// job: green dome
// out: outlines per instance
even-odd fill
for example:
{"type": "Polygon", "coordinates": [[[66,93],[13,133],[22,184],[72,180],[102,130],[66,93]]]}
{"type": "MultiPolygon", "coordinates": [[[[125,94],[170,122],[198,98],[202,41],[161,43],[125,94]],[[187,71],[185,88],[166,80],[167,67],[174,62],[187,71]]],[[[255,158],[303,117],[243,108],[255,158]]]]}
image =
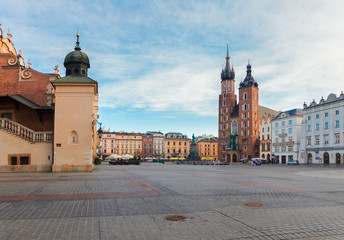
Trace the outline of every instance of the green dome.
{"type": "Polygon", "coordinates": [[[64,65],[66,68],[69,64],[82,63],[86,64],[88,68],[90,68],[89,59],[87,55],[79,50],[75,50],[67,54],[64,61],[64,65]]]}
{"type": "Polygon", "coordinates": [[[66,68],[66,76],[86,76],[87,78],[87,72],[90,67],[89,59],[87,55],[83,52],[81,52],[81,49],[79,43],[79,34],[77,34],[77,40],[76,45],[73,51],[67,54],[64,61],[64,65],[66,68]]]}

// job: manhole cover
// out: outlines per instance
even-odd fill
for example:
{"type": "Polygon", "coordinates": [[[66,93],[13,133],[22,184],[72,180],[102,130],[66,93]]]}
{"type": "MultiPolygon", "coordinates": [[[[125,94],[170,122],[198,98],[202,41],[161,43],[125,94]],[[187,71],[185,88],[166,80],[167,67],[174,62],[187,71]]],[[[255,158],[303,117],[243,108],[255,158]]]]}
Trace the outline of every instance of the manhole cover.
{"type": "Polygon", "coordinates": [[[170,216],[165,216],[164,219],[168,221],[184,221],[188,218],[187,217],[180,215],[168,215],[170,216]]]}
{"type": "Polygon", "coordinates": [[[244,203],[245,206],[252,207],[261,207],[264,205],[257,203],[244,203]]]}

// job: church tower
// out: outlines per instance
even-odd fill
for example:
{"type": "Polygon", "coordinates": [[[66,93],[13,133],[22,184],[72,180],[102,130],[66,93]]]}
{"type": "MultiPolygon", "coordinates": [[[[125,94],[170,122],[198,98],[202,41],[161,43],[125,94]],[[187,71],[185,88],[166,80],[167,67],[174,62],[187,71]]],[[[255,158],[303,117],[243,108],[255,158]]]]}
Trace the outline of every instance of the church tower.
{"type": "Polygon", "coordinates": [[[96,147],[99,143],[99,139],[96,130],[96,126],[98,107],[98,83],[87,76],[88,70],[90,66],[88,56],[82,52],[79,43],[79,34],[77,34],[77,42],[74,50],[66,55],[64,62],[66,69],[66,76],[52,81],[54,89],[55,116],[54,119],[54,156],[52,170],[54,172],[85,171],[93,171],[93,160],[96,154],[96,147]]]}
{"type": "Polygon", "coordinates": [[[259,134],[259,91],[258,84],[253,77],[251,73],[252,73],[250,62],[248,62],[247,69],[247,74],[244,80],[240,83],[239,88],[239,122],[238,120],[240,132],[238,133],[239,137],[239,144],[241,152],[241,158],[245,159],[253,157],[259,157],[259,144],[258,140],[259,134]]]}
{"type": "Polygon", "coordinates": [[[219,96],[219,116],[218,121],[219,119],[218,132],[218,160],[225,160],[226,151],[226,147],[228,143],[231,132],[231,125],[230,120],[231,114],[236,106],[236,99],[237,97],[235,93],[235,75],[234,68],[230,66],[230,59],[228,51],[228,43],[227,45],[227,49],[226,64],[224,69],[222,69],[221,76],[221,93],[219,96]]]}

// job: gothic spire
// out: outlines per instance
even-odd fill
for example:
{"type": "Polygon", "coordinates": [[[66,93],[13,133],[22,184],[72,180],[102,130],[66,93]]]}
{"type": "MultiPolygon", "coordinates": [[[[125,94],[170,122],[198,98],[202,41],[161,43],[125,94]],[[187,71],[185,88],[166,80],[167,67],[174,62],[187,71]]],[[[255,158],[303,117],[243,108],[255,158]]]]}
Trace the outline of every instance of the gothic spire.
{"type": "Polygon", "coordinates": [[[227,52],[226,61],[226,65],[225,70],[230,70],[230,66],[229,59],[230,59],[229,55],[228,46],[229,45],[227,42],[227,52]]]}
{"type": "Polygon", "coordinates": [[[223,80],[234,80],[235,76],[234,69],[232,68],[231,70],[230,65],[230,60],[228,46],[229,45],[227,42],[227,54],[225,60],[226,58],[226,64],[224,70],[222,67],[221,78],[223,80]]]}

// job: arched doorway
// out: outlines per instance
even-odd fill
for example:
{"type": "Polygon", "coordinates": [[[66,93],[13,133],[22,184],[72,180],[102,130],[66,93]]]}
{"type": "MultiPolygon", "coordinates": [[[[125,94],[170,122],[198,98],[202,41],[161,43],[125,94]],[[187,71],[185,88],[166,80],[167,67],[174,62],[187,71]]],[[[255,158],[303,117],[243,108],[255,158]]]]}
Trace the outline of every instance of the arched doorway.
{"type": "Polygon", "coordinates": [[[265,159],[265,154],[262,154],[262,158],[265,159]]]}
{"type": "Polygon", "coordinates": [[[329,155],[326,151],[323,155],[324,164],[329,164],[329,155]]]}
{"type": "Polygon", "coordinates": [[[233,162],[237,162],[237,158],[236,154],[233,154],[232,158],[233,156],[233,162]]]}
{"type": "Polygon", "coordinates": [[[339,153],[337,153],[336,156],[336,164],[340,164],[341,162],[341,157],[339,153]]]}
{"type": "Polygon", "coordinates": [[[307,157],[307,164],[312,164],[312,155],[310,152],[307,157]]]}
{"type": "Polygon", "coordinates": [[[267,154],[267,160],[270,161],[271,159],[271,158],[270,154],[267,154]]]}

